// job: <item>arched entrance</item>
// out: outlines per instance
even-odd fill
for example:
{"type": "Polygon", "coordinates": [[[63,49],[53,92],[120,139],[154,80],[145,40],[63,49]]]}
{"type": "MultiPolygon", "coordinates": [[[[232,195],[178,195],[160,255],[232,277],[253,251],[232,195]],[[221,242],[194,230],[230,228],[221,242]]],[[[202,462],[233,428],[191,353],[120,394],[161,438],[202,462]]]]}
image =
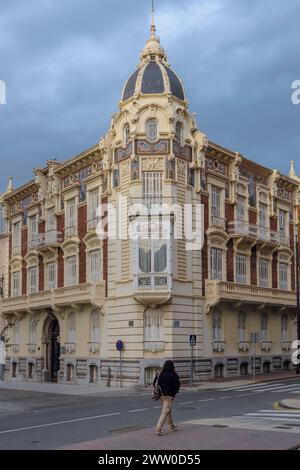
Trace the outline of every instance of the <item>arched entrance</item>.
{"type": "Polygon", "coordinates": [[[43,376],[45,381],[57,382],[58,374],[60,367],[60,328],[59,323],[57,319],[53,314],[46,321],[44,327],[44,343],[45,347],[44,352],[44,372],[43,376]]]}

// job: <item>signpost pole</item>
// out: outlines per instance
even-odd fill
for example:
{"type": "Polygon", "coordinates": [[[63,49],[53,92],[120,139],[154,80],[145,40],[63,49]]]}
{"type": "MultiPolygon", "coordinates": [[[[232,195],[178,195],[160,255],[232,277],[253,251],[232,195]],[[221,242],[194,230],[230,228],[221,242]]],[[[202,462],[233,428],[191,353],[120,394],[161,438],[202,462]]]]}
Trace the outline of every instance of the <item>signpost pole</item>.
{"type": "Polygon", "coordinates": [[[120,349],[120,388],[122,388],[122,352],[120,349]]]}
{"type": "Polygon", "coordinates": [[[194,347],[192,343],[191,346],[191,352],[190,369],[190,385],[192,388],[193,382],[193,347],[194,347]]]}

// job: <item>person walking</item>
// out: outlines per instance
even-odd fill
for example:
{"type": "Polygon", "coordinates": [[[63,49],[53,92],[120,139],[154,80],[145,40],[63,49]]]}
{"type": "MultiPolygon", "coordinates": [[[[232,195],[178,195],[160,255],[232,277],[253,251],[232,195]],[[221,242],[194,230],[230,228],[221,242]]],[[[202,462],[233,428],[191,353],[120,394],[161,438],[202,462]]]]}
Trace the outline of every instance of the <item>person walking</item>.
{"type": "Polygon", "coordinates": [[[164,364],[162,369],[160,373],[156,375],[153,384],[154,388],[158,380],[158,388],[160,392],[160,400],[162,401],[163,407],[162,412],[157,424],[156,429],[156,433],[158,436],[162,436],[162,428],[167,420],[170,430],[171,431],[175,431],[178,427],[173,423],[172,410],[173,402],[175,397],[179,391],[180,387],[180,381],[175,369],[173,361],[167,360],[164,364]]]}

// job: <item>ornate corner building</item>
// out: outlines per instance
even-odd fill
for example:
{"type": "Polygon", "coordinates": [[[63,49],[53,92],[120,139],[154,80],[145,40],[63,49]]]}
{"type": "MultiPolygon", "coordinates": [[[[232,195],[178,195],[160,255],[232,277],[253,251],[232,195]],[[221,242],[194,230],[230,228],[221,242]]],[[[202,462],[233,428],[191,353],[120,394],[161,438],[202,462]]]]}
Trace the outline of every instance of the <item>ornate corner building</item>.
{"type": "MultiPolygon", "coordinates": [[[[195,116],[190,113],[183,84],[170,66],[152,23],[151,36],[141,54],[139,65],[124,86],[118,112],[113,116],[110,129],[97,145],[63,163],[51,159],[43,169],[36,169],[33,180],[14,190],[10,189],[2,198],[7,227],[2,237],[8,242],[9,269],[6,295],[1,302],[1,317],[9,322],[6,373],[10,379],[21,380],[116,384],[119,380],[119,353],[116,349],[117,340],[123,340],[122,364],[123,384],[151,384],[152,376],[166,358],[172,358],[182,379],[188,379],[190,372],[189,334],[198,335],[194,351],[194,379],[245,375],[251,372],[252,358],[250,336],[254,331],[260,335],[256,350],[256,372],[264,372],[291,367],[290,348],[296,333],[295,315],[296,311],[294,237],[298,222],[297,205],[299,181],[292,170],[289,177],[268,169],[212,142],[197,127],[195,116]],[[99,237],[97,231],[101,217],[97,209],[101,203],[117,207],[121,195],[131,205],[146,205],[161,223],[161,204],[191,205],[192,226],[196,218],[196,206],[204,207],[204,248],[188,252],[184,238],[134,239],[123,237],[99,237]]],[[[118,214],[121,225],[144,218],[122,209],[118,214]]],[[[174,213],[166,217],[173,233],[174,213]]]]}

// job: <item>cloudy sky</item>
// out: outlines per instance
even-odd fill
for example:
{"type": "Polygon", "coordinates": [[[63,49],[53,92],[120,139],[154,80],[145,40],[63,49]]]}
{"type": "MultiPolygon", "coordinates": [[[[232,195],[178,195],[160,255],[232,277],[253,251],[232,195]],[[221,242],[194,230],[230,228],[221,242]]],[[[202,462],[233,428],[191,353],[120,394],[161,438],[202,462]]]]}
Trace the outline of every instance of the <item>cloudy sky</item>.
{"type": "MultiPolygon", "coordinates": [[[[16,186],[32,178],[32,167],[44,167],[47,158],[66,159],[97,143],[108,128],[111,115],[116,111],[124,82],[130,73],[135,70],[139,55],[149,35],[151,0],[0,0],[0,79],[5,81],[7,89],[7,105],[0,105],[0,192],[6,185],[6,177],[13,174],[16,186]]],[[[156,23],[162,44],[167,50],[170,63],[184,82],[192,112],[198,113],[198,127],[212,140],[263,164],[287,173],[290,160],[294,159],[300,174],[300,107],[291,103],[291,83],[300,78],[299,51],[300,32],[299,28],[300,0],[160,0],[156,0],[156,23]]]]}

